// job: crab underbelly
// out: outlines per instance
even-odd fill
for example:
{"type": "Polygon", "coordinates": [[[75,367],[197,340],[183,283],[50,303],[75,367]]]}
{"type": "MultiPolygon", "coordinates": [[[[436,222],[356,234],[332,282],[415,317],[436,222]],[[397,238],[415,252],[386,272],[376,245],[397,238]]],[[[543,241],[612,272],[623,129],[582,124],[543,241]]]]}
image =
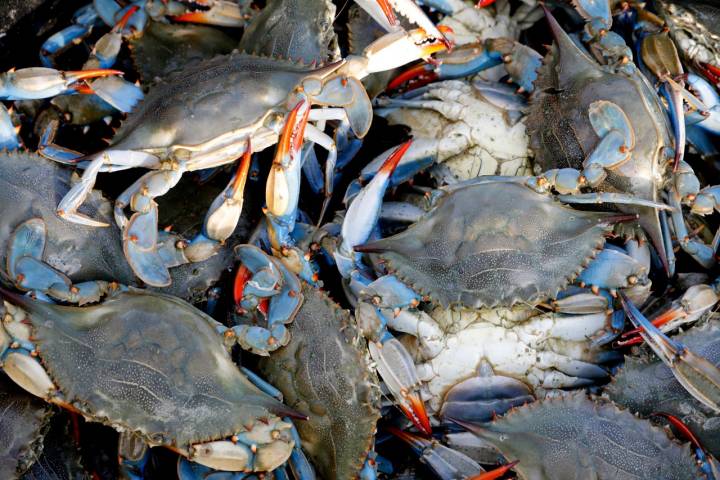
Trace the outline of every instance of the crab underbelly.
{"type": "Polygon", "coordinates": [[[482,362],[486,361],[492,366],[496,374],[509,376],[525,381],[537,358],[537,352],[523,343],[513,331],[487,323],[480,323],[447,337],[445,347],[438,356],[418,368],[420,376],[424,383],[424,390],[433,412],[439,410],[444,396],[448,389],[460,382],[476,375],[482,362]]]}

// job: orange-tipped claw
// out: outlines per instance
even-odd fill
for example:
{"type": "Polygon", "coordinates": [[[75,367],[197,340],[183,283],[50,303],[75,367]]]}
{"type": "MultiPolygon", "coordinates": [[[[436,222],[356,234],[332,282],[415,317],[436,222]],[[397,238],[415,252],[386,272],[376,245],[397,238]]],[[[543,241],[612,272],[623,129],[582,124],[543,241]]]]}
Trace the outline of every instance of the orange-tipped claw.
{"type": "Polygon", "coordinates": [[[393,173],[400,161],[407,151],[411,145],[413,140],[411,139],[406,142],[398,147],[396,149],[385,161],[381,167],[378,172],[389,176],[393,173]]]}
{"type": "Polygon", "coordinates": [[[65,72],[65,77],[71,84],[80,80],[89,79],[108,76],[113,75],[122,75],[125,73],[121,71],[113,69],[90,69],[86,70],[74,71],[69,71],[65,72]]]}
{"type": "Polygon", "coordinates": [[[250,139],[248,139],[246,149],[243,155],[234,179],[232,189],[235,195],[236,194],[243,192],[248,176],[251,163],[252,153],[250,139]]]}
{"type": "Polygon", "coordinates": [[[286,120],[278,147],[277,153],[278,159],[289,154],[294,156],[299,152],[302,147],[305,129],[308,120],[310,109],[306,100],[301,100],[288,115],[286,120]],[[299,112],[303,107],[307,107],[300,117],[299,112]]]}
{"type": "MultiPolygon", "coordinates": [[[[675,307],[664,312],[651,321],[653,325],[659,328],[664,325],[672,321],[687,315],[682,307],[675,307]]],[[[642,326],[628,331],[622,334],[620,338],[627,339],[616,342],[617,346],[627,346],[639,344],[643,342],[643,339],[639,335],[643,330],[642,326]]]]}
{"type": "Polygon", "coordinates": [[[210,23],[210,22],[205,13],[201,11],[195,12],[188,12],[180,15],[169,17],[174,21],[186,23],[195,23],[206,24],[210,23]]]}
{"type": "Polygon", "coordinates": [[[78,84],[72,85],[72,89],[81,94],[94,94],[95,92],[92,88],[91,86],[84,82],[78,84]]]}
{"type": "Polygon", "coordinates": [[[376,0],[379,6],[386,17],[390,26],[394,26],[398,24],[397,18],[392,7],[391,3],[387,0],[376,0]]]}
{"type": "Polygon", "coordinates": [[[500,478],[519,463],[519,460],[516,460],[508,464],[501,466],[490,471],[484,472],[469,478],[468,480],[496,480],[500,478]]]}
{"type": "Polygon", "coordinates": [[[118,21],[114,28],[115,31],[120,31],[124,29],[128,22],[135,12],[139,11],[139,6],[135,5],[130,8],[125,13],[122,18],[118,21]]]}
{"type": "Polygon", "coordinates": [[[405,415],[420,431],[429,436],[432,435],[432,428],[424,404],[418,394],[408,394],[404,397],[410,407],[409,409],[403,406],[400,407],[405,415]]]}

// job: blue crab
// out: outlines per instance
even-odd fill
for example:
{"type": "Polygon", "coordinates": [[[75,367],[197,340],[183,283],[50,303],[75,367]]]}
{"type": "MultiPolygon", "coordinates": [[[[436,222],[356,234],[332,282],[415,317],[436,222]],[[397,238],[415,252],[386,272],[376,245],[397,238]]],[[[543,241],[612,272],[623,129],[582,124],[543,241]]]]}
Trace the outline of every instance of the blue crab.
{"type": "Polygon", "coordinates": [[[558,479],[595,478],[599,480],[622,479],[655,479],[659,478],[690,479],[703,478],[687,445],[681,446],[672,440],[660,429],[605,400],[590,400],[584,393],[579,392],[545,400],[514,409],[491,423],[474,424],[458,419],[458,423],[494,445],[509,459],[518,460],[514,468],[522,480],[533,480],[547,478],[558,479]]]}
{"type": "Polygon", "coordinates": [[[137,291],[121,292],[101,304],[88,307],[65,307],[39,301],[2,290],[5,308],[2,335],[3,369],[10,378],[31,393],[49,402],[79,413],[88,418],[134,434],[150,445],[168,447],[200,464],[228,471],[268,471],[280,466],[290,456],[294,443],[289,432],[292,425],[279,417],[298,415],[257,388],[232,362],[222,338],[220,324],[185,302],[174,297],[137,291]],[[173,361],[168,361],[167,353],[172,351],[173,361]]]}
{"type": "MultiPolygon", "coordinates": [[[[115,218],[124,233],[124,246],[129,262],[138,276],[150,285],[160,286],[170,284],[170,278],[157,250],[157,208],[154,198],[163,194],[175,185],[184,172],[208,168],[233,162],[240,155],[261,150],[276,142],[281,129],[294,130],[298,107],[310,119],[347,118],[354,132],[360,136],[366,134],[371,118],[371,107],[358,78],[373,70],[387,68],[388,64],[426,55],[442,46],[442,42],[428,39],[427,34],[398,32],[384,37],[366,51],[366,55],[314,69],[285,61],[242,54],[219,57],[175,75],[154,88],[117,134],[111,147],[80,164],[86,168],[83,178],[58,205],[58,212],[63,218],[89,226],[107,226],[106,222],[97,221],[76,211],[92,187],[98,172],[141,167],[151,170],[121,195],[116,203],[115,218]],[[242,112],[241,116],[222,119],[215,114],[222,103],[224,112],[242,112]],[[343,109],[309,110],[311,104],[338,105],[343,109]],[[257,100],[251,109],[244,101],[248,96],[257,100]],[[123,212],[129,206],[134,213],[128,221],[123,212]],[[186,122],[188,108],[193,111],[194,122],[186,122]],[[285,115],[293,112],[293,121],[286,122],[285,115]],[[229,108],[228,102],[237,102],[237,108],[229,108]]],[[[239,174],[208,212],[204,232],[175,255],[194,261],[209,257],[232,231],[239,211],[239,174]]],[[[277,242],[283,243],[283,217],[289,214],[288,174],[285,165],[271,170],[268,191],[273,193],[268,205],[269,214],[278,219],[277,242]]],[[[311,124],[304,129],[304,137],[332,149],[333,140],[311,124]]]]}
{"type": "MultiPolygon", "coordinates": [[[[623,367],[606,388],[606,392],[613,401],[643,416],[649,416],[656,412],[663,412],[676,416],[682,420],[713,456],[720,456],[720,433],[717,426],[718,412],[697,400],[677,381],[670,368],[662,360],[649,356],[645,351],[639,356],[627,356],[623,367]]],[[[708,317],[689,329],[672,337],[674,341],[679,342],[717,366],[720,362],[718,351],[718,341],[720,330],[717,320],[708,317]]]]}
{"type": "MultiPolygon", "coordinates": [[[[597,365],[618,358],[611,352],[601,351],[596,346],[611,340],[622,328],[622,311],[613,313],[612,298],[616,289],[628,289],[632,296],[643,302],[649,292],[649,254],[647,247],[631,241],[626,250],[611,246],[603,249],[604,239],[616,221],[635,219],[606,213],[574,210],[545,194],[536,177],[482,177],[453,185],[428,196],[436,198],[433,208],[402,233],[370,242],[380,215],[383,195],[400,160],[394,154],[354,199],[345,215],[334,257],[339,270],[346,279],[347,292],[357,300],[356,315],[361,331],[371,339],[369,347],[379,372],[398,403],[425,431],[430,429],[420,398],[428,399],[433,414],[455,398],[477,396],[479,417],[527,400],[533,393],[525,384],[541,393],[546,389],[583,386],[608,377],[608,372],[597,365]],[[377,280],[364,264],[360,252],[380,255],[372,261],[381,276],[377,280]],[[402,345],[385,330],[386,326],[409,335],[402,345]],[[555,299],[545,315],[534,307],[555,299]],[[481,397],[500,399],[482,406],[481,397]],[[573,282],[588,289],[566,287],[573,282]]],[[[553,180],[559,188],[577,175],[577,171],[556,171],[553,180]]],[[[561,200],[574,203],[573,195],[563,195],[561,200]]],[[[659,209],[663,205],[647,203],[659,209]]]]}
{"type": "MultiPolygon", "coordinates": [[[[295,297],[300,302],[287,331],[293,338],[260,362],[260,369],[270,383],[279,389],[287,406],[308,416],[308,420],[297,424],[303,449],[309,456],[322,478],[346,479],[356,476],[362,469],[368,453],[372,451],[376,423],[379,417],[379,388],[366,356],[365,342],[356,330],[352,316],[336,304],[324,293],[304,282],[295,297]]],[[[258,261],[264,254],[253,246],[237,247],[246,251],[242,258],[248,260],[251,255],[258,261]]],[[[272,295],[267,315],[276,315],[277,303],[272,295]]],[[[248,283],[241,300],[245,306],[252,297],[248,283]]],[[[258,286],[261,277],[256,273],[249,281],[258,286]]],[[[247,267],[249,263],[245,260],[240,268],[247,267]]],[[[268,266],[274,261],[267,256],[268,266]]]]}
{"type": "MultiPolygon", "coordinates": [[[[56,201],[72,188],[73,180],[68,170],[35,154],[24,152],[5,152],[0,155],[0,203],[3,207],[0,216],[0,259],[3,263],[3,281],[18,288],[53,297],[57,300],[84,303],[97,301],[110,290],[114,290],[119,284],[135,286],[138,282],[123,253],[120,232],[114,229],[98,229],[68,224],[55,214],[56,201]]],[[[201,300],[210,286],[232,262],[231,248],[222,248],[218,255],[198,264],[181,266],[172,269],[173,285],[164,291],[189,300],[201,300]]],[[[88,196],[88,206],[99,218],[111,221],[112,204],[97,191],[92,191],[88,196]]],[[[175,234],[162,231],[161,242],[173,245],[184,240],[175,234]]]]}

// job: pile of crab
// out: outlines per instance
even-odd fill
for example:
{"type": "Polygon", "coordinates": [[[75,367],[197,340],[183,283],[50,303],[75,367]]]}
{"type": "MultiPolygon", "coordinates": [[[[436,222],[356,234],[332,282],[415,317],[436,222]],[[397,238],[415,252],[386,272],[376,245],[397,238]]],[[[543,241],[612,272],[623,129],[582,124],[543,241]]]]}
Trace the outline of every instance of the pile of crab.
{"type": "Polygon", "coordinates": [[[534,2],[530,0],[423,0],[357,0],[350,5],[324,0],[96,0],[26,36],[43,40],[37,59],[19,59],[21,68],[0,64],[0,372],[0,470],[3,478],[387,479],[720,479],[720,320],[713,311],[720,300],[719,254],[720,159],[720,9],[708,0],[534,2]]]}

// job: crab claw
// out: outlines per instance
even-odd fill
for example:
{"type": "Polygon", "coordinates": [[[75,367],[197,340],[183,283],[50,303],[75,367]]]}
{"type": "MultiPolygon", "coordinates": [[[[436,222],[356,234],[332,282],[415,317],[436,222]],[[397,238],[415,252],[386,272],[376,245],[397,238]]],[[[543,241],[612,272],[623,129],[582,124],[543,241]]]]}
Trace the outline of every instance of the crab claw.
{"type": "Polygon", "coordinates": [[[189,12],[179,15],[170,17],[173,21],[181,22],[207,24],[216,26],[233,27],[241,27],[245,25],[246,20],[239,4],[233,1],[219,0],[215,0],[208,9],[189,12]]]}
{"type": "Polygon", "coordinates": [[[453,48],[451,42],[445,37],[443,28],[434,24],[420,7],[416,4],[414,0],[356,0],[356,3],[362,8],[384,29],[388,32],[394,32],[401,28],[395,14],[395,12],[408,19],[410,23],[416,25],[434,37],[440,40],[449,49],[453,48]]]}
{"type": "Polygon", "coordinates": [[[680,343],[669,338],[650,322],[644,316],[635,305],[633,305],[624,293],[620,291],[620,298],[624,309],[634,326],[643,328],[640,334],[661,360],[668,366],[679,383],[694,397],[702,403],[715,411],[720,411],[720,369],[701,356],[697,355],[680,343]]]}
{"type": "Polygon", "coordinates": [[[382,343],[372,342],[368,344],[371,357],[376,364],[377,371],[394,397],[398,406],[413,424],[421,431],[427,435],[432,435],[432,428],[424,404],[416,390],[420,382],[417,376],[417,372],[413,361],[406,349],[397,339],[391,337],[382,343]]]}
{"type": "Polygon", "coordinates": [[[268,223],[268,233],[273,248],[277,250],[290,243],[290,234],[294,227],[297,209],[301,177],[301,151],[305,128],[307,124],[310,108],[310,103],[303,97],[287,116],[266,185],[266,199],[268,223]]]}
{"type": "Polygon", "coordinates": [[[474,477],[479,471],[484,473],[481,466],[472,459],[463,453],[445,446],[434,440],[429,440],[393,427],[386,427],[389,432],[408,444],[421,459],[423,463],[427,464],[430,468],[436,472],[439,478],[447,479],[454,478],[467,478],[474,477]]]}
{"type": "MultiPolygon", "coordinates": [[[[349,56],[341,71],[349,76],[361,79],[372,73],[391,70],[402,66],[420,59],[430,59],[432,54],[446,50],[448,46],[448,41],[427,33],[424,29],[416,29],[408,31],[400,31],[389,33],[381,37],[365,48],[362,57],[349,56]]],[[[442,31],[450,31],[447,27],[439,26],[442,31]]]]}
{"type": "Polygon", "coordinates": [[[391,2],[390,0],[356,0],[357,5],[359,6],[385,30],[391,32],[399,29],[400,27],[391,2]]]}
{"type": "MultiPolygon", "coordinates": [[[[353,257],[353,248],[366,242],[375,226],[379,218],[383,197],[388,186],[392,175],[403,156],[411,146],[412,139],[397,148],[386,160],[378,172],[356,197],[349,207],[341,229],[342,243],[337,253],[346,257],[353,257]]],[[[341,274],[349,276],[350,270],[346,271],[341,270],[341,274]]],[[[339,267],[343,262],[338,262],[339,267]]]]}
{"type": "MultiPolygon", "coordinates": [[[[664,331],[669,331],[683,324],[694,322],[715,306],[720,299],[716,291],[710,286],[703,284],[690,286],[680,299],[673,302],[670,308],[665,311],[652,320],[652,324],[664,331]]],[[[622,346],[633,344],[641,343],[640,336],[629,340],[618,342],[622,346]]],[[[640,333],[643,328],[636,328],[623,334],[622,337],[627,338],[640,333]]]]}
{"type": "Polygon", "coordinates": [[[111,75],[122,75],[123,71],[108,69],[93,69],[77,71],[61,71],[49,68],[39,67],[33,67],[0,74],[0,99],[13,100],[25,100],[49,98],[65,92],[76,82],[83,80],[111,75]]]}
{"type": "Polygon", "coordinates": [[[244,200],[243,194],[251,162],[252,151],[250,141],[248,138],[247,146],[237,171],[230,183],[220,195],[218,195],[211,205],[206,216],[204,224],[204,230],[207,237],[218,241],[224,241],[231,236],[237,226],[242,211],[244,200]]]}
{"type": "Polygon", "coordinates": [[[673,171],[676,171],[683,158],[686,139],[683,99],[684,82],[677,83],[676,79],[681,78],[684,73],[681,61],[674,43],[666,30],[660,33],[647,35],[642,41],[641,54],[643,62],[663,84],[662,91],[668,101],[670,117],[675,137],[675,154],[673,171]]]}
{"type": "Polygon", "coordinates": [[[475,6],[477,8],[484,8],[489,6],[495,3],[495,0],[479,0],[475,6]]]}
{"type": "Polygon", "coordinates": [[[720,84],[720,67],[713,65],[708,63],[700,62],[699,66],[701,71],[708,80],[715,84],[720,84]]]}
{"type": "Polygon", "coordinates": [[[717,461],[712,457],[707,455],[707,451],[690,429],[681,419],[671,414],[663,412],[656,412],[652,415],[664,418],[674,427],[680,432],[680,435],[690,442],[694,448],[697,458],[701,465],[701,468],[706,475],[708,479],[715,479],[720,478],[720,473],[718,470],[717,461]]]}
{"type": "Polygon", "coordinates": [[[501,478],[509,471],[519,463],[519,459],[496,468],[490,471],[481,473],[475,476],[469,478],[468,480],[495,480],[501,478]]]}

